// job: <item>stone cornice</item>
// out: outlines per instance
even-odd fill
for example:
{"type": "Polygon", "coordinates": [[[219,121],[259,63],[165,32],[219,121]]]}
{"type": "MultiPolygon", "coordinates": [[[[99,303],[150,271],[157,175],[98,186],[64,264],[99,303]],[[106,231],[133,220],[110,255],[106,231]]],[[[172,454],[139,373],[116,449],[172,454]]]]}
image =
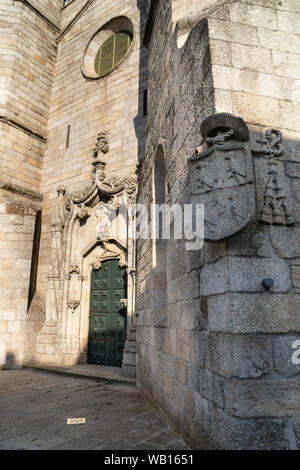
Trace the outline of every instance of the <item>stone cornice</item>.
{"type": "Polygon", "coordinates": [[[7,191],[12,193],[40,203],[43,201],[43,195],[34,191],[27,189],[15,184],[4,180],[0,180],[0,189],[7,191]]]}
{"type": "Polygon", "coordinates": [[[2,122],[8,125],[16,128],[36,139],[44,143],[46,143],[48,139],[44,136],[36,132],[24,125],[17,121],[7,117],[8,116],[1,116],[0,114],[0,122],[2,122]]]}

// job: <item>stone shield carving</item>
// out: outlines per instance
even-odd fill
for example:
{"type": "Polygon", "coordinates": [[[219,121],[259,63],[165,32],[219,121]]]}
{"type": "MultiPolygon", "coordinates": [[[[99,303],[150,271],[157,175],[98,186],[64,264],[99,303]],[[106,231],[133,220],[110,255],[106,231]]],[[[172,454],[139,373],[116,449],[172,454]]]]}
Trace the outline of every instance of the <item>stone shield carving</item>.
{"type": "Polygon", "coordinates": [[[206,148],[199,148],[196,155],[189,160],[190,180],[190,196],[192,204],[204,204],[204,239],[208,241],[219,241],[236,233],[243,229],[255,215],[255,207],[252,158],[247,142],[249,138],[249,131],[243,120],[226,113],[221,113],[209,117],[202,123],[201,130],[205,140],[206,148]]]}

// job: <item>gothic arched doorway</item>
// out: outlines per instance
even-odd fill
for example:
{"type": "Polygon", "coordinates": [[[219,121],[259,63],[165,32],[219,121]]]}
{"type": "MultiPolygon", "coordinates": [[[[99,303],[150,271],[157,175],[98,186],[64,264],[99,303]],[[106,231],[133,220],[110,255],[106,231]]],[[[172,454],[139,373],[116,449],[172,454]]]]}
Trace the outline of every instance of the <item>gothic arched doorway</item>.
{"type": "Polygon", "coordinates": [[[109,366],[122,367],[123,352],[126,339],[127,329],[127,312],[126,308],[127,286],[127,276],[126,269],[119,266],[119,260],[113,259],[102,262],[100,269],[93,268],[91,279],[90,314],[89,327],[88,356],[88,363],[109,366]]]}

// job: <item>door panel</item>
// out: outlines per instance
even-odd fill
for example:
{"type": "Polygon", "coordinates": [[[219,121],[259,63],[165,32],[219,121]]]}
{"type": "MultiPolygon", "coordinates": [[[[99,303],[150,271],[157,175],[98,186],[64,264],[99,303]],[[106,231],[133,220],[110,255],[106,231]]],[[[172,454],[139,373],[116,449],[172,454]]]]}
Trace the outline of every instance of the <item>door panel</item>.
{"type": "Polygon", "coordinates": [[[127,320],[126,309],[120,300],[126,298],[127,282],[125,269],[120,267],[117,260],[104,261],[100,270],[93,270],[91,284],[90,319],[89,335],[88,358],[89,363],[111,366],[121,367],[122,363],[124,346],[126,338],[127,326],[127,320]]]}

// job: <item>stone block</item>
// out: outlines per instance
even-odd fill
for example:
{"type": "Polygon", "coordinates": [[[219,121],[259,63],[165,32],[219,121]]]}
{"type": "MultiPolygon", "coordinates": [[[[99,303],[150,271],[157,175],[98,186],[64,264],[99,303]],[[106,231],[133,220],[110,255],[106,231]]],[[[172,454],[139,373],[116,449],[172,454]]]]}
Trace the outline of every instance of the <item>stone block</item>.
{"type": "Polygon", "coordinates": [[[234,22],[251,25],[260,28],[264,28],[273,30],[277,30],[277,22],[276,11],[270,8],[265,8],[258,5],[248,5],[239,3],[230,5],[229,10],[229,19],[234,22]]]}
{"type": "Polygon", "coordinates": [[[263,292],[265,288],[262,285],[262,280],[269,277],[274,279],[274,287],[272,288],[272,292],[284,292],[289,290],[291,286],[290,273],[290,269],[286,262],[278,258],[276,259],[247,259],[239,257],[228,257],[228,274],[230,281],[230,287],[233,292],[263,292]]]}
{"type": "Polygon", "coordinates": [[[188,331],[187,333],[183,330],[177,330],[176,335],[176,357],[177,359],[181,359],[187,361],[189,361],[190,352],[188,331]]]}
{"type": "Polygon", "coordinates": [[[297,382],[285,380],[280,381],[276,380],[259,380],[254,379],[250,380],[236,381],[232,385],[232,410],[230,410],[234,416],[247,417],[276,417],[297,416],[300,412],[300,386],[297,382]]]}
{"type": "Polygon", "coordinates": [[[212,64],[216,64],[223,65],[230,67],[232,66],[232,60],[231,43],[227,42],[214,40],[212,39],[210,44],[211,62],[212,64]]]}
{"type": "Polygon", "coordinates": [[[7,329],[7,321],[1,320],[0,321],[0,333],[6,333],[7,329]]]}
{"type": "Polygon", "coordinates": [[[51,355],[56,353],[57,351],[56,346],[52,344],[45,344],[45,353],[51,355]]]}
{"type": "Polygon", "coordinates": [[[289,428],[286,420],[282,419],[269,418],[241,419],[229,416],[217,406],[211,408],[211,432],[218,446],[224,449],[247,450],[287,450],[291,448],[290,445],[289,428]]]}
{"type": "Polygon", "coordinates": [[[172,395],[174,402],[180,406],[184,409],[186,409],[188,400],[188,388],[184,385],[179,382],[175,379],[173,382],[173,395],[172,395]]]}
{"type": "Polygon", "coordinates": [[[204,398],[200,395],[198,393],[194,392],[194,402],[195,406],[194,413],[194,419],[200,426],[204,431],[210,431],[210,405],[209,401],[204,398]]]}
{"type": "Polygon", "coordinates": [[[204,250],[205,264],[208,264],[216,262],[216,261],[225,256],[226,256],[226,243],[224,242],[220,242],[216,243],[212,242],[206,242],[204,245],[204,250]]]}
{"type": "Polygon", "coordinates": [[[231,44],[232,56],[232,63],[233,67],[243,70],[243,69],[255,71],[256,72],[273,73],[273,67],[271,51],[268,49],[260,48],[252,46],[235,43],[231,44]]]}
{"type": "MultiPolygon", "coordinates": [[[[294,33],[299,34],[300,26],[300,15],[295,12],[291,13],[291,12],[280,11],[282,12],[277,12],[278,20],[278,28],[280,31],[284,31],[290,33],[294,33]]],[[[300,10],[300,8],[298,12],[299,14],[300,10]]]]}
{"type": "Polygon", "coordinates": [[[214,263],[205,266],[201,269],[200,276],[200,295],[205,296],[216,294],[220,294],[228,291],[229,285],[227,259],[225,256],[214,263]]]}
{"type": "Polygon", "coordinates": [[[277,336],[277,335],[273,337],[273,349],[275,370],[280,374],[285,377],[292,377],[296,375],[300,377],[300,364],[294,364],[292,361],[292,357],[295,351],[292,346],[295,341],[300,339],[300,335],[291,335],[277,336]]]}
{"type": "Polygon", "coordinates": [[[187,362],[180,360],[176,360],[175,365],[175,376],[178,381],[184,384],[187,384],[187,362]]]}
{"type": "Polygon", "coordinates": [[[298,65],[298,55],[293,53],[280,51],[276,50],[271,50],[273,60],[274,68],[275,73],[279,75],[298,79],[300,75],[300,65],[298,65]]]}
{"type": "Polygon", "coordinates": [[[281,333],[296,332],[300,331],[299,298],[297,295],[289,294],[281,294],[271,295],[267,293],[261,294],[229,294],[217,296],[212,296],[208,298],[208,321],[209,329],[213,331],[224,331],[238,333],[281,333]]]}
{"type": "Polygon", "coordinates": [[[221,40],[243,44],[258,45],[258,41],[256,29],[253,25],[245,25],[236,23],[232,23],[222,21],[215,19],[209,19],[209,27],[210,37],[214,39],[221,40]]]}
{"type": "Polygon", "coordinates": [[[9,321],[7,327],[7,332],[10,333],[20,333],[21,331],[21,322],[19,321],[9,321]]]}
{"type": "Polygon", "coordinates": [[[259,41],[262,47],[266,47],[267,48],[290,53],[298,53],[300,46],[300,40],[298,35],[288,32],[275,31],[271,31],[266,29],[258,29],[258,35],[259,41]]]}
{"type": "Polygon", "coordinates": [[[228,401],[232,402],[231,401],[231,392],[229,388],[228,387],[228,381],[221,376],[214,374],[213,377],[213,385],[211,401],[219,406],[224,410],[225,404],[228,406],[228,401]]]}
{"type": "Polygon", "coordinates": [[[269,227],[267,226],[255,224],[252,224],[247,227],[240,233],[231,237],[227,241],[227,249],[228,255],[233,256],[243,256],[256,257],[266,258],[271,256],[271,246],[269,236],[269,227]]]}
{"type": "Polygon", "coordinates": [[[297,447],[299,451],[300,448],[300,418],[296,418],[294,421],[294,430],[296,441],[297,447]]]}
{"type": "MultiPolygon", "coordinates": [[[[271,226],[270,229],[271,240],[275,251],[280,257],[285,258],[292,258],[300,256],[300,227],[298,226],[284,227],[286,226],[271,226]]],[[[300,180],[299,182],[299,190],[300,188],[300,180]]]]}
{"type": "Polygon", "coordinates": [[[188,387],[192,390],[199,391],[199,369],[198,367],[193,365],[187,364],[187,381],[188,387]]]}
{"type": "Polygon", "coordinates": [[[232,376],[232,336],[227,334],[221,333],[215,333],[209,332],[205,339],[205,367],[214,372],[224,376],[232,376]]]}
{"type": "Polygon", "coordinates": [[[279,128],[280,127],[285,127],[282,117],[282,112],[279,103],[277,99],[244,92],[237,91],[232,93],[233,115],[242,116],[245,121],[249,123],[262,123],[266,126],[272,126],[276,121],[279,128]]]}
{"type": "Polygon", "coordinates": [[[165,373],[173,377],[174,375],[174,370],[175,366],[174,361],[175,361],[173,357],[169,355],[159,352],[158,355],[158,365],[161,370],[165,373]]]}
{"type": "Polygon", "coordinates": [[[204,360],[205,340],[205,336],[203,332],[190,332],[189,339],[189,361],[193,364],[199,367],[204,367],[204,360]]]}
{"type": "Polygon", "coordinates": [[[241,378],[252,378],[259,377],[272,371],[273,367],[272,352],[272,345],[271,338],[266,335],[233,335],[232,352],[232,368],[233,376],[241,378]]]}
{"type": "Polygon", "coordinates": [[[198,369],[198,382],[197,389],[201,395],[209,400],[210,400],[213,395],[213,379],[214,375],[211,371],[206,368],[202,368],[198,369]]]}

